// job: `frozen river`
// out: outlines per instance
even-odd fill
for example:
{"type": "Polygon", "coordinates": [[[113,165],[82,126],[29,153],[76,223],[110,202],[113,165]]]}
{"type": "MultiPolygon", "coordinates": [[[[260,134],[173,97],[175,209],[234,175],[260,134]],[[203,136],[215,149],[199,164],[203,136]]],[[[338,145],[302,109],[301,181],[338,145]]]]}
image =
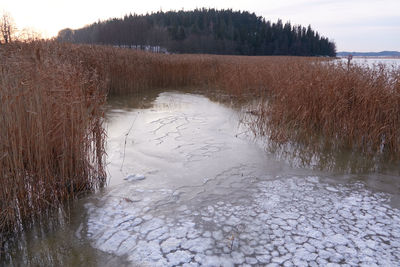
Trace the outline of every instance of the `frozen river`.
{"type": "MultiPolygon", "coordinates": [[[[160,93],[149,107],[140,109],[130,104],[130,98],[111,99],[107,118],[109,187],[80,201],[71,217],[71,222],[65,228],[38,241],[37,235],[28,242],[30,247],[23,252],[24,257],[43,257],[32,261],[42,263],[60,263],[64,265],[109,266],[323,266],[400,266],[400,184],[399,177],[376,173],[361,175],[350,175],[291,167],[265,151],[239,123],[239,113],[199,95],[178,93],[160,93]]],[[[19,260],[13,260],[18,266],[19,260]]]]}

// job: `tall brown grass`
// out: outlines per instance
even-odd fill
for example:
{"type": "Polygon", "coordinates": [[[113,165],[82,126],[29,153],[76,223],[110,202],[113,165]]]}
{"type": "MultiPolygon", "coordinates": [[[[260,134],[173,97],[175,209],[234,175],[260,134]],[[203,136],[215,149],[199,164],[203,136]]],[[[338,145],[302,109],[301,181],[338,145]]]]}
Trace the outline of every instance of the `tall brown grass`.
{"type": "Polygon", "coordinates": [[[140,91],[156,88],[179,88],[189,86],[201,86],[207,84],[215,84],[216,76],[217,62],[218,58],[206,55],[169,55],[105,46],[95,46],[79,45],[61,44],[63,52],[61,57],[67,57],[70,62],[73,58],[76,63],[82,64],[86,68],[90,70],[96,70],[102,80],[106,81],[108,90],[110,94],[130,94],[140,91]]]}
{"type": "Polygon", "coordinates": [[[222,76],[219,80],[222,87],[239,95],[249,91],[255,93],[260,100],[253,114],[257,114],[251,125],[257,134],[265,135],[278,143],[299,142],[317,151],[324,149],[348,149],[375,156],[379,154],[395,158],[400,158],[400,68],[382,65],[372,66],[351,65],[349,69],[347,64],[336,62],[306,58],[279,57],[277,58],[254,58],[235,59],[236,63],[230,65],[239,66],[233,69],[222,65],[222,76]]]}
{"type": "Polygon", "coordinates": [[[63,48],[55,43],[45,42],[37,42],[29,44],[16,43],[0,47],[0,173],[0,233],[17,231],[26,223],[40,217],[47,210],[58,207],[79,192],[91,190],[102,184],[105,177],[103,166],[105,134],[102,125],[103,111],[102,107],[105,101],[104,82],[99,79],[95,71],[89,70],[81,64],[74,64],[59,56],[63,48]]]}

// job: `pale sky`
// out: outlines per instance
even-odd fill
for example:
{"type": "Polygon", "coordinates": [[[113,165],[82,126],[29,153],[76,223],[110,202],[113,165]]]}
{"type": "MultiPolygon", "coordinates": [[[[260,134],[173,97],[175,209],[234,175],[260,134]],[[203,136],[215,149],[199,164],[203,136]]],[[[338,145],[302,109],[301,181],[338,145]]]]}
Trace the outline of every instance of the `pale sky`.
{"type": "Polygon", "coordinates": [[[367,51],[400,50],[400,0],[243,0],[239,1],[233,0],[188,0],[184,1],[170,0],[144,0],[140,1],[134,0],[52,0],[0,0],[0,12],[5,11],[11,14],[19,29],[29,27],[41,32],[46,37],[57,36],[58,31],[65,28],[78,28],[96,21],[116,17],[121,17],[126,14],[133,13],[142,14],[160,10],[166,11],[173,10],[189,10],[199,7],[225,9],[230,8],[234,10],[247,10],[274,22],[279,18],[284,22],[289,21],[293,24],[300,24],[304,26],[311,24],[312,28],[335,42],[337,46],[337,51],[367,51]]]}

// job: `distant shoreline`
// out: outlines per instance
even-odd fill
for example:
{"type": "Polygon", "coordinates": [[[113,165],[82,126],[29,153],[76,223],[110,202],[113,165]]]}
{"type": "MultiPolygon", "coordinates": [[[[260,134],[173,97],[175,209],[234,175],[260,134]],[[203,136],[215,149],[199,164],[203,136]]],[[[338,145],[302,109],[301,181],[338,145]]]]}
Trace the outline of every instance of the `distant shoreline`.
{"type": "MultiPolygon", "coordinates": [[[[400,56],[353,56],[353,58],[366,59],[400,59],[400,56]]],[[[344,56],[337,56],[340,58],[345,58],[349,57],[346,55],[342,55],[344,56]]]]}
{"type": "Polygon", "coordinates": [[[346,56],[352,55],[353,57],[364,58],[380,58],[378,59],[387,58],[400,58],[400,52],[398,51],[391,51],[371,52],[358,52],[352,51],[354,52],[340,51],[342,52],[337,52],[337,56],[340,57],[348,57],[346,56]]]}

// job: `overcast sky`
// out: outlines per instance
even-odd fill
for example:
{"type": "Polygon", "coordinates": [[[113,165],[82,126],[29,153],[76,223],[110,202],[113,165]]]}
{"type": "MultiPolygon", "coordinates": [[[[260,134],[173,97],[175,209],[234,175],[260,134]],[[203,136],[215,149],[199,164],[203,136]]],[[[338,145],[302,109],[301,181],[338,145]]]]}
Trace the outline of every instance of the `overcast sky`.
{"type": "Polygon", "coordinates": [[[107,19],[111,17],[121,17],[126,14],[133,13],[139,14],[161,10],[165,11],[174,10],[190,10],[197,7],[227,8],[235,10],[246,10],[252,12],[269,20],[275,21],[280,17],[284,22],[289,21],[293,24],[299,24],[306,26],[310,25],[317,31],[335,42],[339,51],[367,51],[400,50],[400,0],[243,0],[239,1],[231,0],[188,0],[184,1],[170,0],[107,0],[0,0],[0,11],[6,11],[11,14],[18,28],[30,27],[42,32],[44,36],[48,37],[57,35],[58,31],[64,28],[78,28],[96,21],[107,19]]]}

